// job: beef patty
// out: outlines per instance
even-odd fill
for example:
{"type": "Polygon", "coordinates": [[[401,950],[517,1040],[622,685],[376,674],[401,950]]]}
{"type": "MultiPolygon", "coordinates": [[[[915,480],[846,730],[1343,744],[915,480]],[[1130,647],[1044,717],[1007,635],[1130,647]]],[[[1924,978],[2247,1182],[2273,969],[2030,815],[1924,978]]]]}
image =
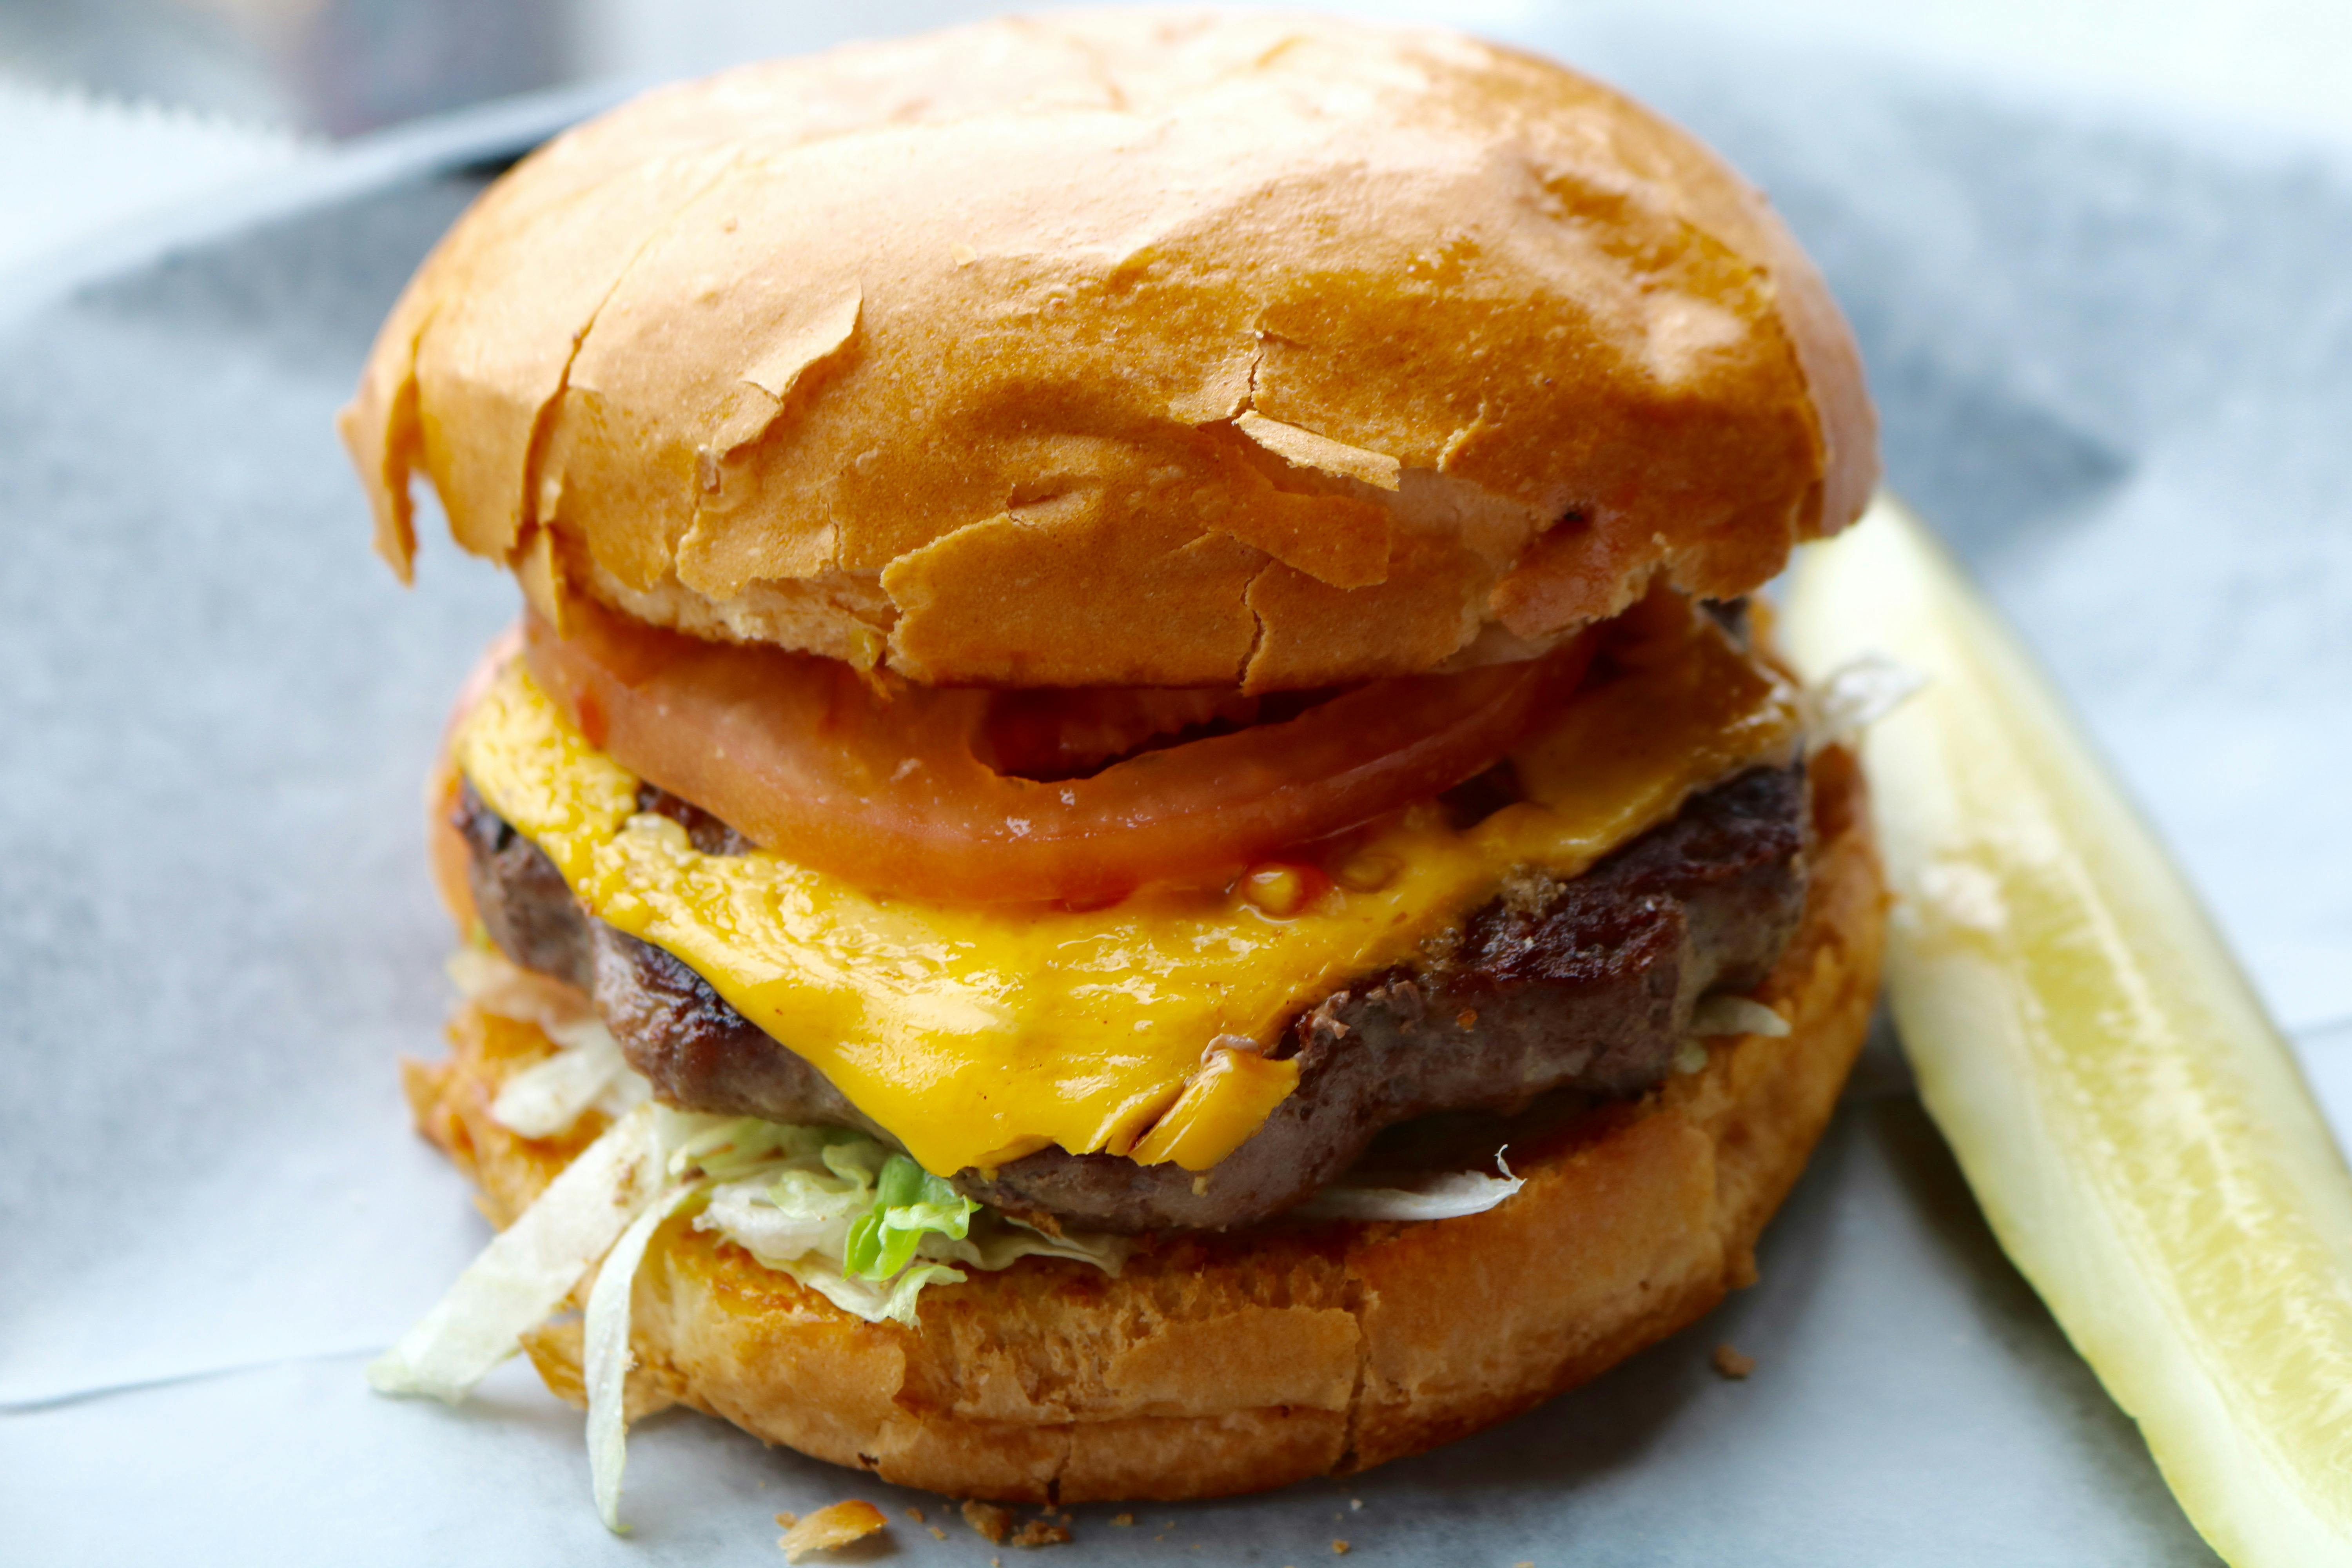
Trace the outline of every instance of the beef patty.
{"type": "MultiPolygon", "coordinates": [[[[1766,976],[1801,917],[1809,794],[1801,764],[1751,769],[1690,798],[1678,814],[1570,880],[1526,878],[1470,916],[1425,962],[1357,979],[1299,1011],[1273,1049],[1300,1061],[1299,1084],[1248,1141],[1204,1175],[1110,1155],[1041,1151],[987,1173],[965,1170],[953,1178],[965,1194],[1037,1224],[1126,1232],[1246,1226],[1296,1205],[1349,1167],[1384,1127],[1444,1110],[1516,1111],[1538,1095],[1563,1089],[1610,1099],[1642,1094],[1664,1079],[1703,994],[1751,989],[1766,976]]],[[[861,1127],[887,1138],[802,1058],[748,1022],[682,961],[585,914],[544,854],[491,811],[466,784],[452,818],[472,849],[471,888],[485,927],[511,960],[587,989],[628,1058],[666,1103],[698,1110],[861,1127]]],[[[704,853],[741,854],[749,842],[709,814],[647,785],[639,806],[677,819],[704,853]]]]}

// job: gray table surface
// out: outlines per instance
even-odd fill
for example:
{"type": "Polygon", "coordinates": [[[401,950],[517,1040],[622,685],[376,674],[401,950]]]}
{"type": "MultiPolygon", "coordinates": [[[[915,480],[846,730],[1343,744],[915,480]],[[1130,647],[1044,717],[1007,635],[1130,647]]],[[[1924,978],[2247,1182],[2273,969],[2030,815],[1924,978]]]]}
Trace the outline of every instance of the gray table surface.
{"type": "MultiPolygon", "coordinates": [[[[74,288],[0,300],[0,1557],[23,1562],[774,1562],[770,1513],[852,1495],[933,1507],[684,1415],[647,1421],[632,1441],[629,1541],[595,1524],[576,1417],[510,1367],[463,1412],[373,1399],[357,1368],[433,1299],[486,1237],[456,1177],[407,1132],[390,1064],[435,1048],[446,935],[419,857],[419,773],[457,676],[513,604],[506,584],[441,547],[404,596],[366,552],[363,510],[327,425],[393,292],[480,178],[449,166],[515,132],[437,132],[308,172],[169,247],[125,242],[74,288]]],[[[1828,271],[1866,347],[1894,481],[1948,532],[2039,650],[2206,891],[2343,1129],[2352,1122],[2352,855],[2332,820],[2352,758],[2352,179],[2337,161],[2077,122],[1902,76],[1622,29],[1577,54],[1708,136],[1768,188],[1828,271]]],[[[1343,1539],[1368,1563],[2136,1563],[2210,1562],[2121,1417],[1996,1250],[1883,1039],[1762,1253],[1763,1280],[1707,1321],[1544,1410],[1452,1448],[1343,1484],[1141,1514],[1130,1530],[1087,1508],[1059,1562],[1304,1563],[1343,1539]],[[1705,1366],[1719,1339],[1758,1357],[1756,1375],[1732,1385],[1705,1366]]],[[[901,1519],[891,1560],[980,1562],[989,1549],[957,1524],[944,1543],[901,1519]]]]}

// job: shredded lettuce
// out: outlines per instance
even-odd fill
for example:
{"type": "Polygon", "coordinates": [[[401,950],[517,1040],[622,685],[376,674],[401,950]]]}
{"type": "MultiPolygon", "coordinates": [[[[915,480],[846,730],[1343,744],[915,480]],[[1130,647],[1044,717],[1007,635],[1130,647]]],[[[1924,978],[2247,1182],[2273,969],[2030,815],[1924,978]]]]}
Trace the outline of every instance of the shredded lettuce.
{"type": "Polygon", "coordinates": [[[987,1210],[901,1153],[849,1130],[799,1128],[793,1140],[780,1141],[762,1168],[715,1185],[695,1225],[737,1242],[759,1260],[868,1321],[893,1321],[914,1327],[919,1293],[929,1285],[960,1282],[968,1276],[956,1264],[993,1272],[1028,1256],[1055,1256],[1084,1261],[1114,1275],[1122,1267],[1131,1244],[1112,1237],[1051,1237],[987,1210]]]}
{"type": "Polygon", "coordinates": [[[560,1047],[556,1054],[507,1079],[491,1106],[492,1119],[525,1138],[551,1138],[568,1131],[588,1110],[598,1110],[612,1117],[621,1115],[650,1098],[650,1083],[630,1068],[616,1041],[601,1021],[591,1019],[542,1027],[560,1047]]]}
{"type": "Polygon", "coordinates": [[[458,993],[482,1011],[539,1026],[559,1048],[553,1056],[507,1079],[490,1108],[493,1119],[523,1137],[541,1140],[565,1132],[592,1108],[617,1119],[650,1098],[650,1084],[632,1069],[608,1029],[578,991],[520,967],[494,950],[469,946],[450,956],[445,970],[458,993]]]}
{"type": "MultiPolygon", "coordinates": [[[[698,1175],[722,1182],[782,1163],[822,1162],[824,1150],[835,1145],[879,1144],[863,1133],[847,1129],[770,1122],[757,1118],[711,1115],[656,1107],[656,1132],[667,1173],[676,1181],[698,1175]]],[[[880,1155],[872,1159],[872,1168],[879,1170],[880,1155]]]]}
{"type": "Polygon", "coordinates": [[[686,1113],[645,1102],[619,1116],[462,1275],[441,1302],[367,1371],[379,1391],[460,1401],[488,1372],[519,1350],[521,1334],[548,1319],[601,1258],[585,1311],[582,1374],[588,1402],[586,1430],[598,1515],[617,1531],[625,1457],[633,1281],[663,1222],[700,1204],[693,1224],[733,1238],[758,1258],[866,1321],[917,1324],[919,1296],[930,1286],[965,1280],[965,1267],[994,1271],[1031,1255],[1075,1258],[1116,1275],[1130,1247],[1119,1237],[1049,1236],[984,1208],[877,1140],[855,1130],[686,1113]]]}
{"type": "Polygon", "coordinates": [[[857,1279],[877,1282],[891,1279],[908,1268],[925,1236],[935,1234],[958,1242],[967,1237],[971,1215],[981,1205],[957,1193],[946,1181],[929,1173],[905,1154],[890,1154],[876,1181],[876,1195],[867,1211],[851,1223],[845,1237],[844,1258],[846,1272],[857,1279]]]}
{"type": "Polygon", "coordinates": [[[1326,1186],[1295,1212],[1306,1218],[1420,1221],[1461,1217],[1492,1209],[1521,1189],[1525,1182],[1512,1174],[1497,1152],[1496,1165],[1501,1175],[1492,1176],[1475,1171],[1450,1173],[1424,1182],[1412,1189],[1363,1187],[1337,1183],[1326,1186]]]}
{"type": "Polygon", "coordinates": [[[869,1321],[894,1321],[912,1328],[918,1321],[917,1297],[931,1284],[961,1283],[968,1277],[962,1270],[945,1264],[921,1262],[883,1283],[870,1282],[826,1266],[822,1260],[804,1259],[784,1268],[800,1283],[824,1296],[836,1307],[869,1321]]]}
{"type": "Polygon", "coordinates": [[[381,1393],[407,1395],[426,1394],[457,1404],[489,1372],[519,1350],[520,1335],[554,1313],[591,1265],[612,1246],[656,1188],[658,1167],[651,1111],[643,1108],[618,1120],[560,1174],[514,1224],[496,1237],[424,1319],[366,1370],[369,1381],[381,1393]]]}
{"type": "Polygon", "coordinates": [[[1782,1038],[1790,1033],[1790,1024],[1769,1005],[1747,996],[1718,994],[1701,999],[1694,1008],[1689,1033],[1696,1037],[1750,1034],[1782,1038]]]}
{"type": "Polygon", "coordinates": [[[1704,1071],[1710,1061],[1705,1042],[1707,1038],[1748,1035],[1784,1038],[1791,1032],[1790,1023],[1770,1006],[1751,997],[1730,994],[1718,994],[1702,998],[1695,1006],[1687,1032],[1670,1065],[1676,1073],[1687,1076],[1704,1071]]]}
{"type": "Polygon", "coordinates": [[[649,1244],[659,1226],[702,1190],[702,1183],[671,1187],[637,1215],[604,1258],[584,1311],[583,1377],[587,1401],[586,1435],[591,1461],[593,1492],[602,1521],[615,1533],[624,1532],[618,1512],[625,1456],[625,1379],[633,1364],[630,1334],[634,1280],[649,1244]]]}
{"type": "Polygon", "coordinates": [[[990,1273],[1008,1268],[1021,1258],[1035,1256],[1065,1258],[1087,1263],[1116,1278],[1135,1246],[1128,1237],[1105,1233],[1076,1232],[1055,1236],[984,1207],[975,1216],[970,1235],[962,1241],[950,1244],[932,1244],[925,1249],[990,1273]]]}
{"type": "Polygon", "coordinates": [[[588,997],[578,989],[520,966],[492,947],[467,946],[451,954],[445,965],[445,973],[462,998],[486,1012],[551,1029],[595,1016],[588,997]]]}

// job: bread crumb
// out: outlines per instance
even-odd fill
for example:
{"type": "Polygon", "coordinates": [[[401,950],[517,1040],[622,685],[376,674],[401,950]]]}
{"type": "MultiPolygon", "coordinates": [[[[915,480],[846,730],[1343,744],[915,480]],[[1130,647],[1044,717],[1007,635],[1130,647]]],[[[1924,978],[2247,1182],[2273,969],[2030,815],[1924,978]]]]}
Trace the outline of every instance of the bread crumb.
{"type": "Polygon", "coordinates": [[[1013,1514],[1010,1509],[969,1499],[961,1504],[961,1516],[972,1529],[992,1543],[1002,1543],[1011,1531],[1013,1514]]]}
{"type": "Polygon", "coordinates": [[[848,1500],[817,1510],[802,1521],[788,1513],[776,1514],[776,1522],[785,1530],[778,1543],[789,1563],[797,1563],[812,1552],[834,1550],[886,1528],[887,1520],[878,1508],[861,1500],[848,1500]]]}
{"type": "Polygon", "coordinates": [[[1024,1548],[1035,1548],[1068,1542],[1072,1532],[1066,1525],[1049,1522],[1042,1517],[1028,1521],[1011,1536],[1012,1544],[1024,1548]]]}
{"type": "Polygon", "coordinates": [[[1349,1500],[1349,1508],[1351,1511],[1360,1511],[1364,1505],[1360,1498],[1349,1500]]]}
{"type": "Polygon", "coordinates": [[[912,1521],[919,1524],[925,1522],[925,1516],[920,1507],[909,1506],[905,1510],[906,1516],[912,1521]]]}
{"type": "Polygon", "coordinates": [[[1349,1541],[1335,1539],[1331,1543],[1331,1549],[1335,1555],[1346,1555],[1351,1549],[1349,1541]]]}
{"type": "Polygon", "coordinates": [[[1135,1516],[1130,1512],[1123,1512],[1114,1516],[1109,1522],[1115,1527],[1132,1527],[1135,1522],[1135,1516]]]}
{"type": "Polygon", "coordinates": [[[1744,1380],[1755,1370],[1757,1363],[1754,1358],[1742,1353],[1727,1342],[1716,1346],[1712,1355],[1712,1364],[1719,1375],[1729,1380],[1744,1380]]]}
{"type": "Polygon", "coordinates": [[[798,1521],[797,1516],[789,1512],[779,1512],[773,1516],[774,1521],[780,1528],[788,1531],[795,1527],[798,1521]]]}
{"type": "Polygon", "coordinates": [[[936,1539],[943,1542],[948,1539],[946,1531],[938,1525],[934,1524],[926,1526],[930,1534],[936,1539]]]}

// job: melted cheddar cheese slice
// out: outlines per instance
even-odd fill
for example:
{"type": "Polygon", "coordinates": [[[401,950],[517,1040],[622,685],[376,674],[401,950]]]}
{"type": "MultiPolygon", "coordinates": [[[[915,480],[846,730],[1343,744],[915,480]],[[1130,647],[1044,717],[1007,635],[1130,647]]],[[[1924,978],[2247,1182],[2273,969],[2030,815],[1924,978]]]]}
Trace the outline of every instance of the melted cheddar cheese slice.
{"type": "Polygon", "coordinates": [[[1606,674],[1589,680],[1512,758],[1526,798],[1457,833],[1434,804],[1399,812],[1365,834],[1339,885],[1285,919],[1235,893],[1145,891],[1105,910],[950,906],[872,897],[843,879],[768,854],[702,855],[669,819],[635,810],[638,780],[583,740],[516,660],[462,725],[457,762],[491,808],[541,847],[593,914],[679,957],[753,1024],[807,1060],[929,1171],[986,1170],[1050,1144],[1206,1171],[1247,1139],[1297,1084],[1297,1064],[1232,1048],[1229,1036],[1269,1047],[1297,1013],[1348,981],[1409,961],[1526,870],[1566,879],[1678,810],[1686,796],[1751,763],[1788,757],[1800,730],[1794,690],[1696,610],[1660,596],[1630,612],[1613,636],[1606,674]]]}

